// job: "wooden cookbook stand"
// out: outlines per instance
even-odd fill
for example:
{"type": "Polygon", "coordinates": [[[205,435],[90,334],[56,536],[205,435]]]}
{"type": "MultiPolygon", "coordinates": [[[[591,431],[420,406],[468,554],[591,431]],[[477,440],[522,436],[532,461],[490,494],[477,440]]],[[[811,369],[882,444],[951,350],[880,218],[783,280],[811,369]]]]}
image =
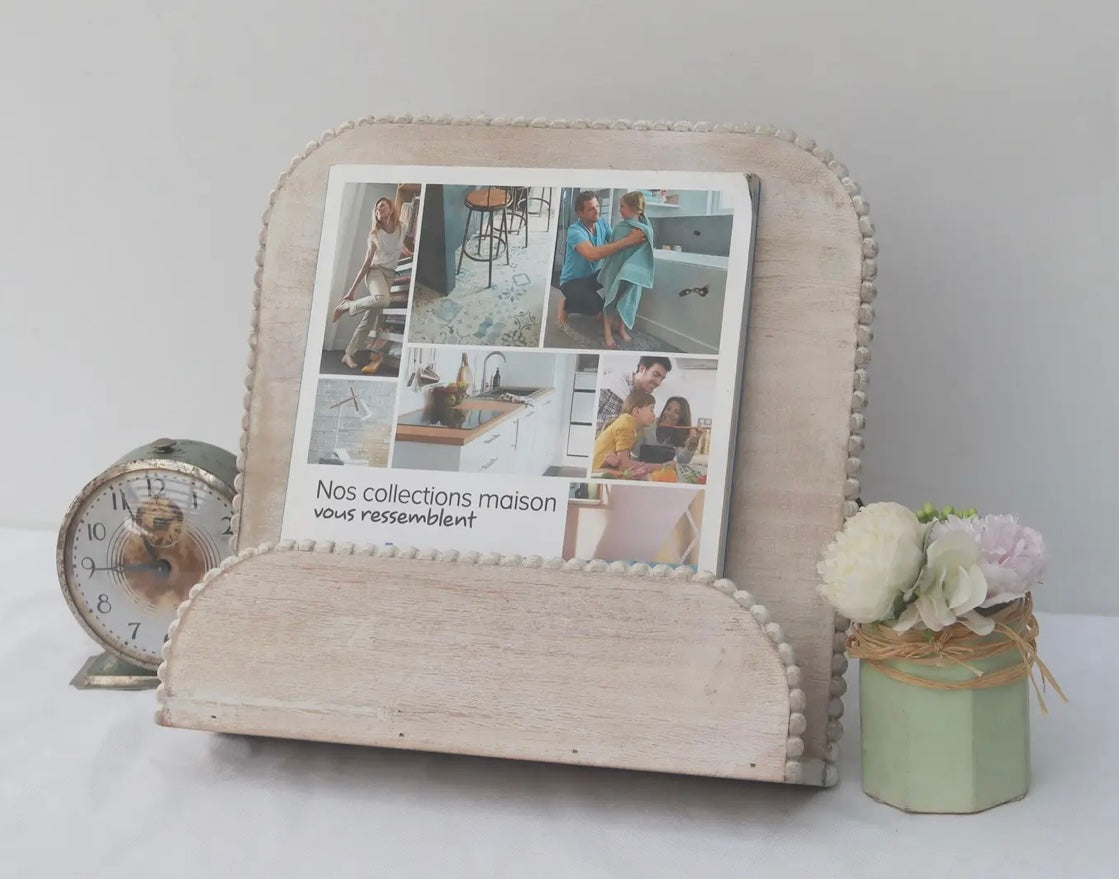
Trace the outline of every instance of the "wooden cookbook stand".
{"type": "Polygon", "coordinates": [[[159,673],[157,722],[170,727],[814,785],[834,785],[844,686],[844,621],[816,593],[816,564],[823,549],[856,506],[877,248],[864,201],[845,168],[810,140],[770,126],[375,117],[329,131],[293,160],[270,198],[261,235],[235,513],[238,553],[207,574],[178,612],[159,673]],[[328,175],[330,165],[355,163],[726,171],[756,173],[761,191],[724,579],[661,567],[279,541],[280,524],[328,175]]]}

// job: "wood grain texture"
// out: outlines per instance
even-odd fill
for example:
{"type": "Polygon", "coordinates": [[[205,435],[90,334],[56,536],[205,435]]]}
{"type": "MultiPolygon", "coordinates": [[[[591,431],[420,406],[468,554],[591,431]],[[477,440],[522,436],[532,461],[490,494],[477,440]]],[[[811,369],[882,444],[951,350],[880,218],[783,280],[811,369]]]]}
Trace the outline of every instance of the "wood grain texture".
{"type": "Polygon", "coordinates": [[[584,566],[474,555],[457,561],[408,558],[323,545],[288,545],[243,553],[209,574],[179,611],[161,668],[157,722],[167,726],[524,759],[776,781],[799,780],[802,739],[790,733],[791,707],[803,706],[803,693],[791,687],[774,642],[728,581],[645,566],[584,566]]]}
{"type": "Polygon", "coordinates": [[[753,592],[772,614],[797,652],[806,698],[805,759],[825,765],[824,784],[835,784],[836,744],[842,734],[844,652],[837,634],[847,627],[817,595],[816,560],[845,518],[857,512],[870,344],[878,249],[865,200],[845,167],[810,139],[768,126],[690,123],[370,117],[325,133],[298,156],[280,179],[264,217],[247,383],[246,411],[235,513],[238,547],[278,540],[329,167],[333,164],[362,163],[729,171],[755,173],[762,181],[757,236],[725,575],[753,592]]]}

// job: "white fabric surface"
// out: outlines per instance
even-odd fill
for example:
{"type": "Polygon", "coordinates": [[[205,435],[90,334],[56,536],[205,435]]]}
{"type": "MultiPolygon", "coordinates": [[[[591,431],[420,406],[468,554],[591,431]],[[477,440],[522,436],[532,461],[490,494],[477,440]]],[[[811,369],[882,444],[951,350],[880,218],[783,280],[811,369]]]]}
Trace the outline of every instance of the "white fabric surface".
{"type": "Polygon", "coordinates": [[[1033,710],[1033,787],[1024,800],[972,816],[914,816],[877,803],[862,793],[859,779],[856,665],[851,666],[839,787],[828,790],[230,736],[156,726],[154,690],[127,692],[76,690],[68,682],[96,648],[70,614],[56,581],[53,532],[0,530],[2,665],[9,675],[0,723],[0,876],[8,877],[346,877],[681,877],[947,877],[1114,877],[1119,875],[1119,709],[1119,618],[1041,615],[1040,652],[1072,701],[1066,705],[1050,692],[1048,717],[1033,710]]]}

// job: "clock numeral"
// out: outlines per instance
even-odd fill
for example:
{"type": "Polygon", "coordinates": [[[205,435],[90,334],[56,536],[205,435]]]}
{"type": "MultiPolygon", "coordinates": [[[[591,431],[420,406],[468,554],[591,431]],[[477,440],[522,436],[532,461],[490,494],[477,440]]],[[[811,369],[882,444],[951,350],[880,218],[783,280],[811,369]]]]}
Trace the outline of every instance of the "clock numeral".
{"type": "Polygon", "coordinates": [[[100,522],[87,523],[87,535],[89,540],[103,541],[106,536],[106,529],[104,524],[100,522]]]}
{"type": "Polygon", "coordinates": [[[233,533],[231,527],[231,521],[232,515],[221,517],[221,521],[226,524],[226,529],[222,532],[222,536],[231,536],[233,533]]]}
{"type": "Polygon", "coordinates": [[[96,607],[98,612],[103,614],[110,613],[112,609],[112,607],[107,594],[100,594],[98,597],[98,601],[96,607]]]}
{"type": "Polygon", "coordinates": [[[192,507],[193,509],[197,510],[199,506],[199,502],[196,490],[192,489],[191,491],[192,507]]]}
{"type": "Polygon", "coordinates": [[[138,622],[130,622],[126,625],[132,627],[131,639],[134,641],[136,640],[139,628],[141,624],[138,622]]]}
{"type": "Polygon", "coordinates": [[[84,557],[81,561],[81,566],[88,574],[92,575],[97,569],[96,564],[91,557],[84,557]]]}
{"type": "Polygon", "coordinates": [[[112,497],[113,509],[126,511],[131,515],[131,508],[125,495],[123,488],[119,492],[114,490],[112,493],[112,497]]]}
{"type": "Polygon", "coordinates": [[[146,484],[149,497],[157,496],[163,494],[165,489],[165,481],[160,477],[154,477],[154,482],[158,484],[158,488],[153,492],[153,477],[146,477],[146,484]]]}

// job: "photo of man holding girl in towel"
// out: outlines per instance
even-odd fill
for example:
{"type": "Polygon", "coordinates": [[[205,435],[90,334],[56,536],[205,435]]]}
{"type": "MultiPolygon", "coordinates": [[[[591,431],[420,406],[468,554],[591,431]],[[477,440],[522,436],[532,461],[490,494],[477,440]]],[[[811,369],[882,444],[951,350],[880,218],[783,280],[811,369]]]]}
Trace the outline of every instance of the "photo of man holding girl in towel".
{"type": "Polygon", "coordinates": [[[753,219],[736,192],[698,188],[658,189],[655,173],[649,179],[621,181],[628,185],[563,187],[557,197],[557,221],[552,250],[552,269],[542,347],[607,351],[624,350],[655,354],[718,355],[724,342],[724,322],[729,316],[737,326],[747,289],[738,285],[741,271],[736,262],[749,261],[749,246],[735,244],[737,260],[731,258],[732,242],[739,233],[752,234],[753,219]],[[727,291],[733,277],[736,289],[727,291]]]}
{"type": "Polygon", "coordinates": [[[605,348],[616,348],[615,331],[628,343],[643,289],[652,287],[654,277],[653,230],[645,216],[645,195],[632,190],[621,197],[619,209],[622,219],[611,228],[608,221],[600,215],[601,207],[594,192],[583,191],[575,199],[576,222],[568,227],[564,262],[560,278],[562,296],[555,319],[562,326],[567,326],[569,314],[602,315],[605,348]]]}

